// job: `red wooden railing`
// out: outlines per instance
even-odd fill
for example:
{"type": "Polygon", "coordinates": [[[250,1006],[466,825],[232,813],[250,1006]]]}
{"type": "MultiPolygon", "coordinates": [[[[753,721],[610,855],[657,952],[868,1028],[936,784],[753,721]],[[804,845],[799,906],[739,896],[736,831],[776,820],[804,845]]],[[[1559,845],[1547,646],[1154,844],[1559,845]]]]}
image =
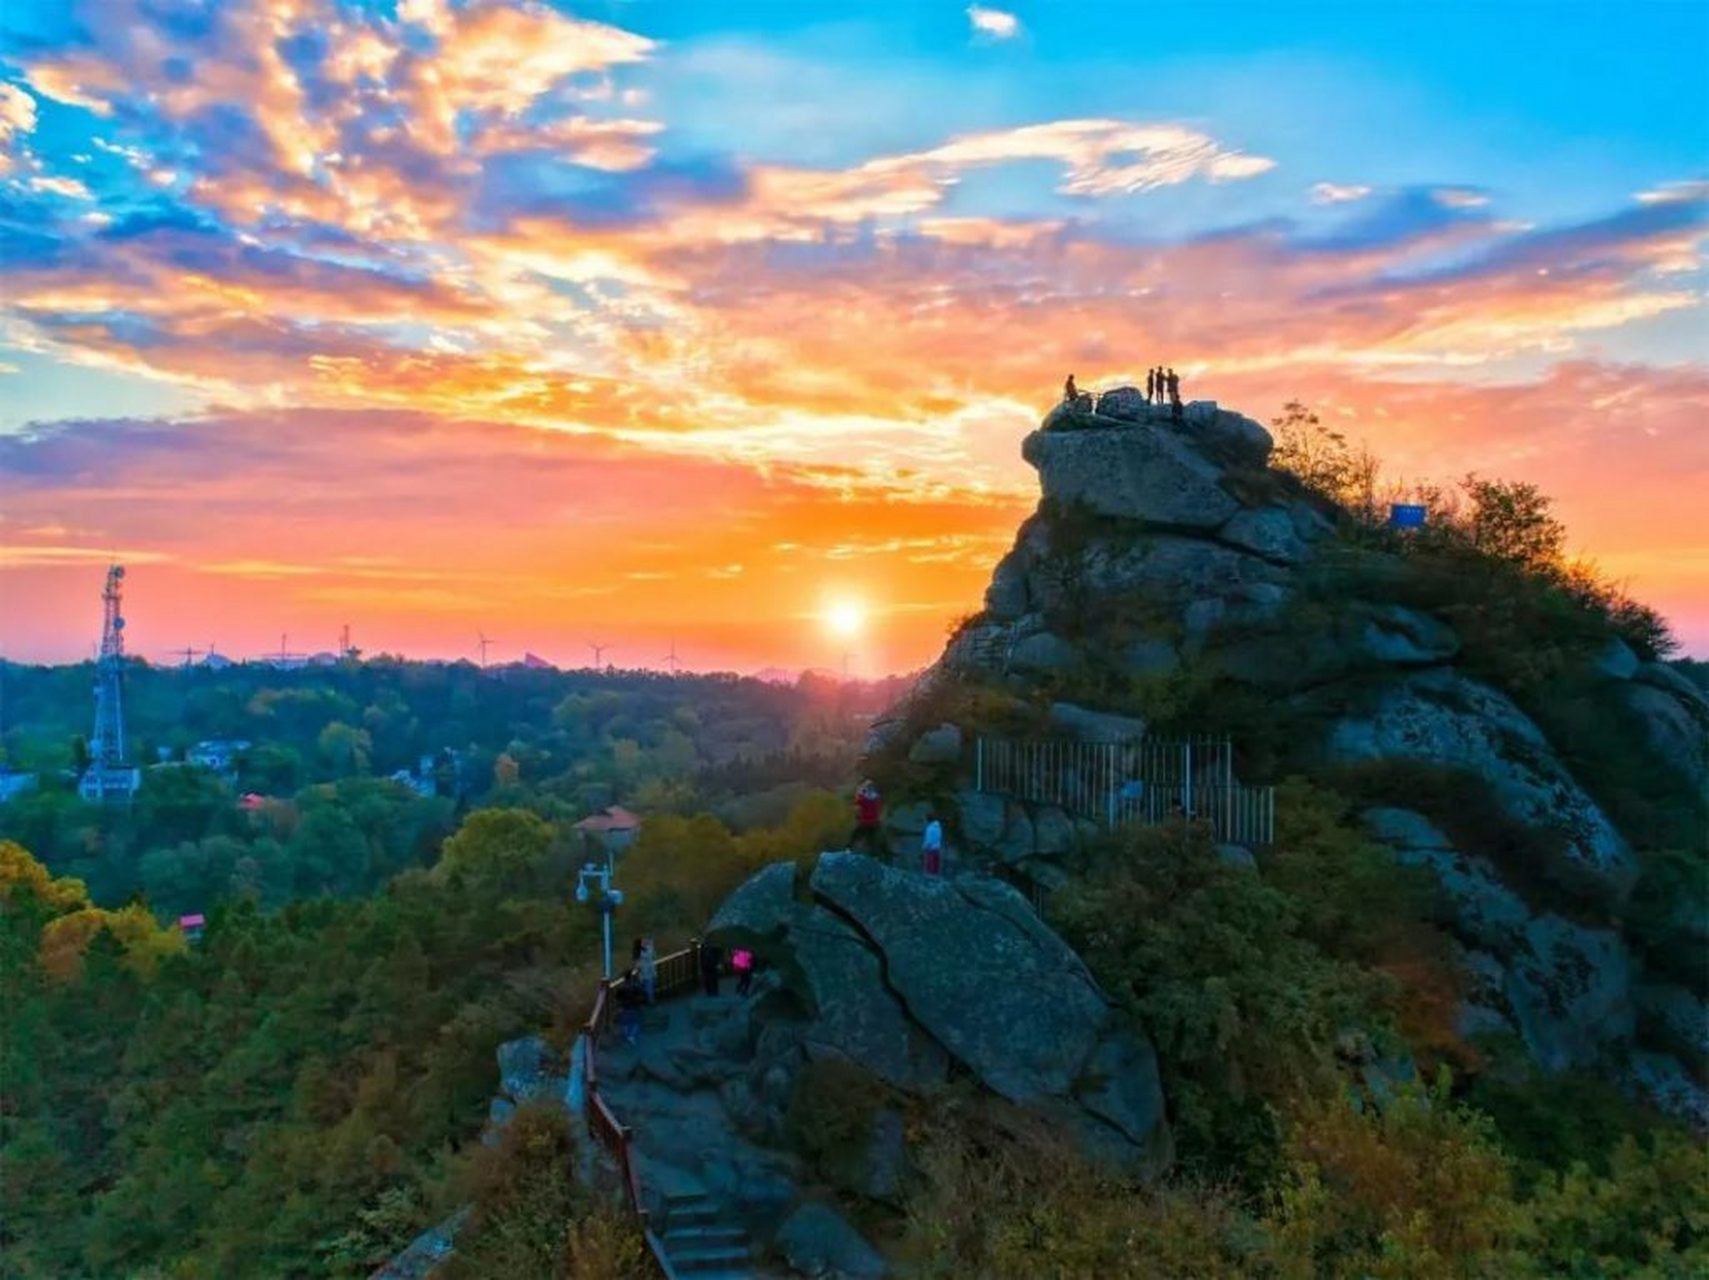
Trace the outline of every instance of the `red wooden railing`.
{"type": "MultiPolygon", "coordinates": [[[[609,1153],[618,1166],[627,1201],[636,1217],[651,1255],[666,1280],[675,1280],[675,1274],[659,1236],[651,1227],[649,1213],[644,1203],[634,1159],[632,1130],[619,1121],[599,1091],[597,1069],[597,1048],[600,1038],[610,1027],[614,994],[628,979],[622,978],[600,982],[589,1017],[583,1027],[583,1070],[589,1135],[609,1153]]],[[[656,960],[655,998],[662,998],[684,989],[692,989],[699,981],[699,943],[656,960]]]]}

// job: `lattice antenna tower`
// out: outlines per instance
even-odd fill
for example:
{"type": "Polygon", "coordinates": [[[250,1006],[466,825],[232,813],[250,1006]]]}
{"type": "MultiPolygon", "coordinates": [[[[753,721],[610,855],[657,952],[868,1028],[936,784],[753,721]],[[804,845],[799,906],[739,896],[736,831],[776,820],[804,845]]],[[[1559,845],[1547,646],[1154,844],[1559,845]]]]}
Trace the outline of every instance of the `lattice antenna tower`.
{"type": "Polygon", "coordinates": [[[122,694],[125,619],[122,611],[123,565],[110,565],[103,593],[103,632],[95,670],[95,724],[90,748],[91,762],[80,789],[90,799],[128,798],[136,791],[140,775],[125,764],[122,694]]]}

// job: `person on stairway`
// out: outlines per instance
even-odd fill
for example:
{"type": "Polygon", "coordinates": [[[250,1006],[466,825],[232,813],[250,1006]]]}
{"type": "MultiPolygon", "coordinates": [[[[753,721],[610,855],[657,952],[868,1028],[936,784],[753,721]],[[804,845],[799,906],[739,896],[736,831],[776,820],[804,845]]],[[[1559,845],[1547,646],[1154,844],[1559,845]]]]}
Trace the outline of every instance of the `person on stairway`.
{"type": "Polygon", "coordinates": [[[720,982],[723,951],[717,945],[703,941],[700,947],[700,965],[703,994],[716,997],[720,994],[720,982]]]}
{"type": "Polygon", "coordinates": [[[616,992],[618,1007],[617,1022],[623,1041],[630,1046],[638,1045],[641,1026],[641,1009],[646,1000],[639,973],[635,966],[631,966],[624,974],[616,992]]]}

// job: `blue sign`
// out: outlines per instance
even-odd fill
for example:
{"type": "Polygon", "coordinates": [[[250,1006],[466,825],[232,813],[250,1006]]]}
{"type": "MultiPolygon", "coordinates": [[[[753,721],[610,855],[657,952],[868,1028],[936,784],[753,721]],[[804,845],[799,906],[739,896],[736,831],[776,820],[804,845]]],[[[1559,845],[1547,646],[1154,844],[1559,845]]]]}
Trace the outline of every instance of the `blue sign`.
{"type": "Polygon", "coordinates": [[[1426,524],[1427,509],[1424,505],[1394,504],[1391,508],[1389,523],[1391,527],[1402,528],[1420,528],[1426,524]]]}

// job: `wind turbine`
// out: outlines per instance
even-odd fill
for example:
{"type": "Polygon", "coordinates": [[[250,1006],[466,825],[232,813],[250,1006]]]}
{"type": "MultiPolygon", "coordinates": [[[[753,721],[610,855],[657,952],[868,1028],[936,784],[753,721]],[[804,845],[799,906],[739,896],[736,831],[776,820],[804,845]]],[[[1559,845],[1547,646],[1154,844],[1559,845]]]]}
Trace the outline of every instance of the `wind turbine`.
{"type": "Polygon", "coordinates": [[[478,631],[478,646],[480,654],[480,665],[483,670],[487,665],[487,653],[489,646],[493,643],[489,638],[485,636],[484,631],[478,631]]]}
{"type": "Polygon", "coordinates": [[[674,676],[678,673],[679,659],[676,650],[674,639],[673,637],[670,644],[670,650],[663,660],[668,664],[670,672],[674,676]]]}
{"type": "Polygon", "coordinates": [[[187,670],[191,666],[193,658],[211,650],[202,650],[187,646],[182,649],[177,649],[165,651],[171,654],[182,658],[182,668],[187,670]]]}
{"type": "Polygon", "coordinates": [[[589,641],[586,645],[594,652],[594,670],[606,669],[603,658],[604,653],[613,647],[608,644],[600,644],[589,641]]]}

